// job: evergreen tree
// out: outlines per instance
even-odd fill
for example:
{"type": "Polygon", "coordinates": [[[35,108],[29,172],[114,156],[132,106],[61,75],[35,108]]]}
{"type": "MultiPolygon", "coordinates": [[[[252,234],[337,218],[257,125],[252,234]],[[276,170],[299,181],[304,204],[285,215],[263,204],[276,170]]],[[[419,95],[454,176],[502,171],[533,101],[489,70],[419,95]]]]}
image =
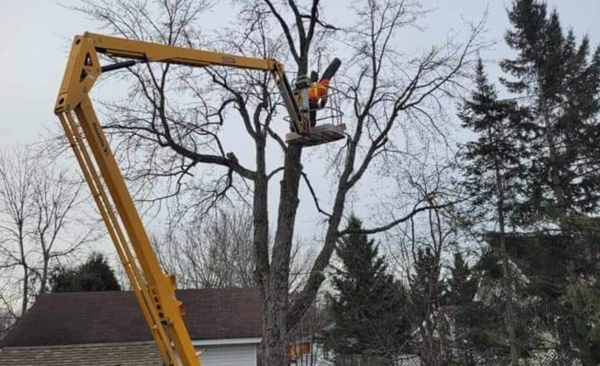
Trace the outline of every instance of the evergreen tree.
{"type": "MultiPolygon", "coordinates": [[[[387,364],[392,365],[395,357],[401,352],[410,336],[410,326],[406,316],[406,289],[387,272],[387,267],[383,256],[378,256],[378,246],[364,234],[352,233],[342,239],[337,248],[337,254],[342,261],[343,267],[334,270],[333,285],[337,296],[329,296],[329,309],[334,325],[326,340],[326,347],[332,350],[340,357],[350,357],[361,356],[383,365],[387,364]]],[[[349,229],[360,230],[362,225],[360,220],[355,217],[351,217],[348,224],[349,229]]]]}
{"type": "MultiPolygon", "coordinates": [[[[572,31],[564,32],[557,11],[548,12],[546,4],[538,0],[515,0],[509,12],[512,28],[506,35],[507,44],[518,53],[516,58],[502,61],[501,67],[514,79],[504,82],[509,91],[526,96],[523,101],[531,112],[535,133],[527,144],[530,151],[535,152],[528,165],[528,179],[525,191],[526,203],[523,207],[529,209],[530,223],[549,228],[560,227],[564,239],[574,241],[579,237],[587,235],[577,224],[587,221],[582,217],[598,211],[600,200],[600,172],[597,168],[600,163],[600,146],[597,142],[600,128],[597,118],[600,108],[600,48],[591,54],[589,38],[585,37],[578,43],[572,31]]],[[[586,339],[587,327],[583,301],[577,297],[569,300],[570,309],[559,310],[557,317],[561,312],[570,314],[568,329],[563,330],[581,355],[582,364],[586,366],[595,365],[600,361],[600,356],[586,339]]],[[[573,262],[569,267],[571,273],[565,273],[573,287],[579,281],[578,264],[573,262]]]]}
{"type": "Polygon", "coordinates": [[[600,147],[596,139],[599,135],[600,127],[596,120],[600,107],[600,47],[590,56],[590,42],[586,36],[578,45],[573,31],[563,32],[557,11],[548,14],[546,4],[537,0],[517,0],[508,13],[512,28],[506,35],[507,44],[518,53],[516,59],[502,60],[501,67],[515,79],[504,81],[509,91],[526,96],[529,102],[528,107],[533,117],[535,134],[528,147],[537,154],[530,161],[527,194],[527,204],[538,221],[551,220],[565,228],[572,214],[583,214],[597,210],[600,198],[600,173],[596,167],[600,160],[600,147]]]}
{"type": "Polygon", "coordinates": [[[519,109],[515,103],[500,100],[494,86],[488,81],[482,61],[479,60],[476,72],[476,86],[469,100],[465,101],[460,115],[463,125],[477,134],[477,139],[466,144],[466,152],[463,157],[465,161],[465,179],[464,186],[474,199],[474,204],[481,207],[487,214],[487,218],[498,224],[501,239],[499,249],[503,271],[503,289],[507,303],[504,314],[510,349],[512,366],[519,366],[520,351],[517,344],[515,306],[512,302],[514,291],[514,284],[506,250],[505,234],[510,215],[514,221],[518,214],[519,201],[525,174],[524,163],[527,150],[523,148],[523,136],[527,135],[527,114],[519,109]],[[492,210],[487,206],[492,203],[492,210]]]}
{"type": "Polygon", "coordinates": [[[463,126],[476,134],[476,139],[465,144],[462,156],[465,179],[462,184],[473,199],[473,205],[481,208],[488,214],[486,218],[498,222],[503,226],[525,220],[519,213],[524,182],[527,177],[525,162],[531,157],[526,145],[531,127],[527,110],[519,108],[515,102],[500,100],[495,87],[488,79],[483,63],[480,59],[476,69],[476,84],[470,98],[464,101],[459,114],[463,126]]]}
{"type": "Polygon", "coordinates": [[[416,322],[415,326],[419,326],[423,322],[429,320],[433,313],[441,304],[442,294],[444,291],[444,286],[440,278],[441,270],[438,259],[428,246],[424,249],[418,248],[417,255],[413,267],[414,273],[411,277],[411,299],[413,311],[415,316],[414,321],[416,322]]]}
{"type": "Polygon", "coordinates": [[[476,293],[477,289],[477,279],[468,264],[464,259],[460,251],[455,251],[453,258],[453,264],[450,270],[450,276],[447,282],[447,291],[446,300],[447,304],[457,306],[465,306],[471,304],[476,293]]]}
{"type": "MultiPolygon", "coordinates": [[[[482,271],[478,268],[471,268],[464,259],[461,253],[458,251],[454,253],[452,265],[450,269],[450,276],[447,281],[447,292],[445,298],[447,304],[453,307],[451,312],[453,327],[453,344],[456,360],[460,365],[469,366],[477,364],[473,354],[475,350],[482,352],[488,351],[504,343],[506,338],[504,317],[497,315],[503,313],[483,302],[474,302],[482,271]],[[502,334],[501,339],[496,339],[498,334],[502,334]]],[[[502,276],[501,269],[498,276],[502,276]]]]}
{"type": "Polygon", "coordinates": [[[98,253],[93,253],[86,262],[75,268],[68,268],[63,266],[59,266],[54,269],[50,278],[51,292],[58,292],[98,291],[120,291],[121,289],[114,272],[103,255],[98,253]]]}
{"type": "Polygon", "coordinates": [[[422,364],[426,366],[436,366],[447,362],[447,356],[442,351],[438,344],[448,344],[447,337],[451,332],[443,318],[444,314],[439,311],[443,300],[442,296],[445,287],[441,277],[440,252],[432,251],[429,246],[417,250],[413,265],[413,272],[410,278],[411,312],[413,325],[418,331],[418,337],[420,345],[420,356],[422,364]]]}

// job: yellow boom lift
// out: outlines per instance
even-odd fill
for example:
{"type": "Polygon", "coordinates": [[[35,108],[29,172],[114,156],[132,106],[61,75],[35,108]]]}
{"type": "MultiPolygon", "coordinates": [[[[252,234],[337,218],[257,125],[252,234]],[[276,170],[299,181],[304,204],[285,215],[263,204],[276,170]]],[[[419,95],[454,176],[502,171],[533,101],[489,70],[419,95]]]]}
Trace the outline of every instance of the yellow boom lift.
{"type": "MultiPolygon", "coordinates": [[[[314,145],[344,138],[344,125],[328,125],[311,128],[314,123],[314,112],[310,107],[316,103],[308,100],[310,82],[292,89],[281,64],[275,60],[246,57],[125,39],[89,33],[74,38],[68,62],[54,110],[62,125],[109,233],[164,362],[169,366],[201,366],[183,319],[183,305],[176,297],[174,276],[165,273],[161,267],[96,114],[89,96],[90,91],[102,73],[131,66],[137,63],[158,62],[186,65],[193,67],[222,66],[265,71],[271,74],[278,88],[288,112],[292,133],[288,134],[288,144],[314,145]],[[101,67],[98,53],[129,60],[101,67]]],[[[324,87],[313,80],[312,88],[324,87]]]]}

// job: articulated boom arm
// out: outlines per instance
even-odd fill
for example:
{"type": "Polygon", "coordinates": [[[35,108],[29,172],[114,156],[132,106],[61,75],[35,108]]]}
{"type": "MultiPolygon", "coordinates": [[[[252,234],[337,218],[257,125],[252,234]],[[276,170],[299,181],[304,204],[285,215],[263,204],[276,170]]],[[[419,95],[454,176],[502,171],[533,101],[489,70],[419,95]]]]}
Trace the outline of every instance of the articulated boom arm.
{"type": "MultiPolygon", "coordinates": [[[[283,65],[274,59],[264,59],[226,54],[140,41],[131,40],[85,32],[84,36],[75,37],[65,75],[61,87],[54,112],[62,110],[74,110],[78,102],[82,101],[102,72],[120,68],[112,65],[100,67],[97,53],[102,53],[110,56],[126,58],[143,62],[161,62],[185,65],[193,67],[220,66],[266,71],[271,74],[282,96],[284,104],[289,113],[292,130],[300,134],[307,134],[309,130],[307,116],[302,113],[298,107],[295,94],[286,76],[283,65]]],[[[137,62],[123,62],[123,66],[131,66],[137,62]]]]}
{"type": "Polygon", "coordinates": [[[273,75],[289,111],[293,127],[301,133],[306,122],[298,111],[293,92],[285,75],[282,65],[276,61],[237,56],[123,39],[88,33],[75,37],[64,77],[55,107],[55,113],[60,120],[113,242],[161,355],[167,366],[201,366],[183,320],[183,305],[176,299],[174,277],[163,272],[106,138],[95,112],[88,94],[102,72],[134,64],[130,61],[101,68],[98,53],[145,62],[165,62],[198,67],[217,65],[268,71],[273,75]]]}

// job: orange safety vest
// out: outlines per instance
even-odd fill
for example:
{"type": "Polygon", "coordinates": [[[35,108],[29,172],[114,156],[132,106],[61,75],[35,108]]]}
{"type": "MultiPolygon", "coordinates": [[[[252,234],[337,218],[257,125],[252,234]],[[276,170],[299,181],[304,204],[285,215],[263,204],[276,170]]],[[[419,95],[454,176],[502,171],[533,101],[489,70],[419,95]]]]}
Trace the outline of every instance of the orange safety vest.
{"type": "Polygon", "coordinates": [[[308,95],[309,101],[313,102],[317,102],[319,100],[327,97],[328,90],[329,84],[329,80],[325,79],[318,82],[314,82],[310,84],[308,91],[308,95]]]}

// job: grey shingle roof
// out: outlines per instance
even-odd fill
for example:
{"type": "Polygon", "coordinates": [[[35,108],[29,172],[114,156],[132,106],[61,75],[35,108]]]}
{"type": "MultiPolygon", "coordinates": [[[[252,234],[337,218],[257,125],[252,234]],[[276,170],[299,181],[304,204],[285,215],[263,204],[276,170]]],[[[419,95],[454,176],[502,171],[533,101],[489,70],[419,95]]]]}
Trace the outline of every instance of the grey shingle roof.
{"type": "Polygon", "coordinates": [[[135,342],[131,343],[116,343],[73,345],[37,347],[8,347],[0,351],[0,365],[5,366],[162,366],[163,362],[154,343],[150,342],[135,342]]]}
{"type": "MultiPolygon", "coordinates": [[[[152,337],[133,293],[134,292],[81,292],[46,294],[41,296],[3,341],[3,346],[10,347],[45,346],[152,341],[152,337]]],[[[258,289],[207,289],[205,290],[183,290],[177,292],[177,296],[184,304],[186,314],[184,318],[189,330],[191,338],[195,340],[261,337],[259,298],[258,289]]]]}

